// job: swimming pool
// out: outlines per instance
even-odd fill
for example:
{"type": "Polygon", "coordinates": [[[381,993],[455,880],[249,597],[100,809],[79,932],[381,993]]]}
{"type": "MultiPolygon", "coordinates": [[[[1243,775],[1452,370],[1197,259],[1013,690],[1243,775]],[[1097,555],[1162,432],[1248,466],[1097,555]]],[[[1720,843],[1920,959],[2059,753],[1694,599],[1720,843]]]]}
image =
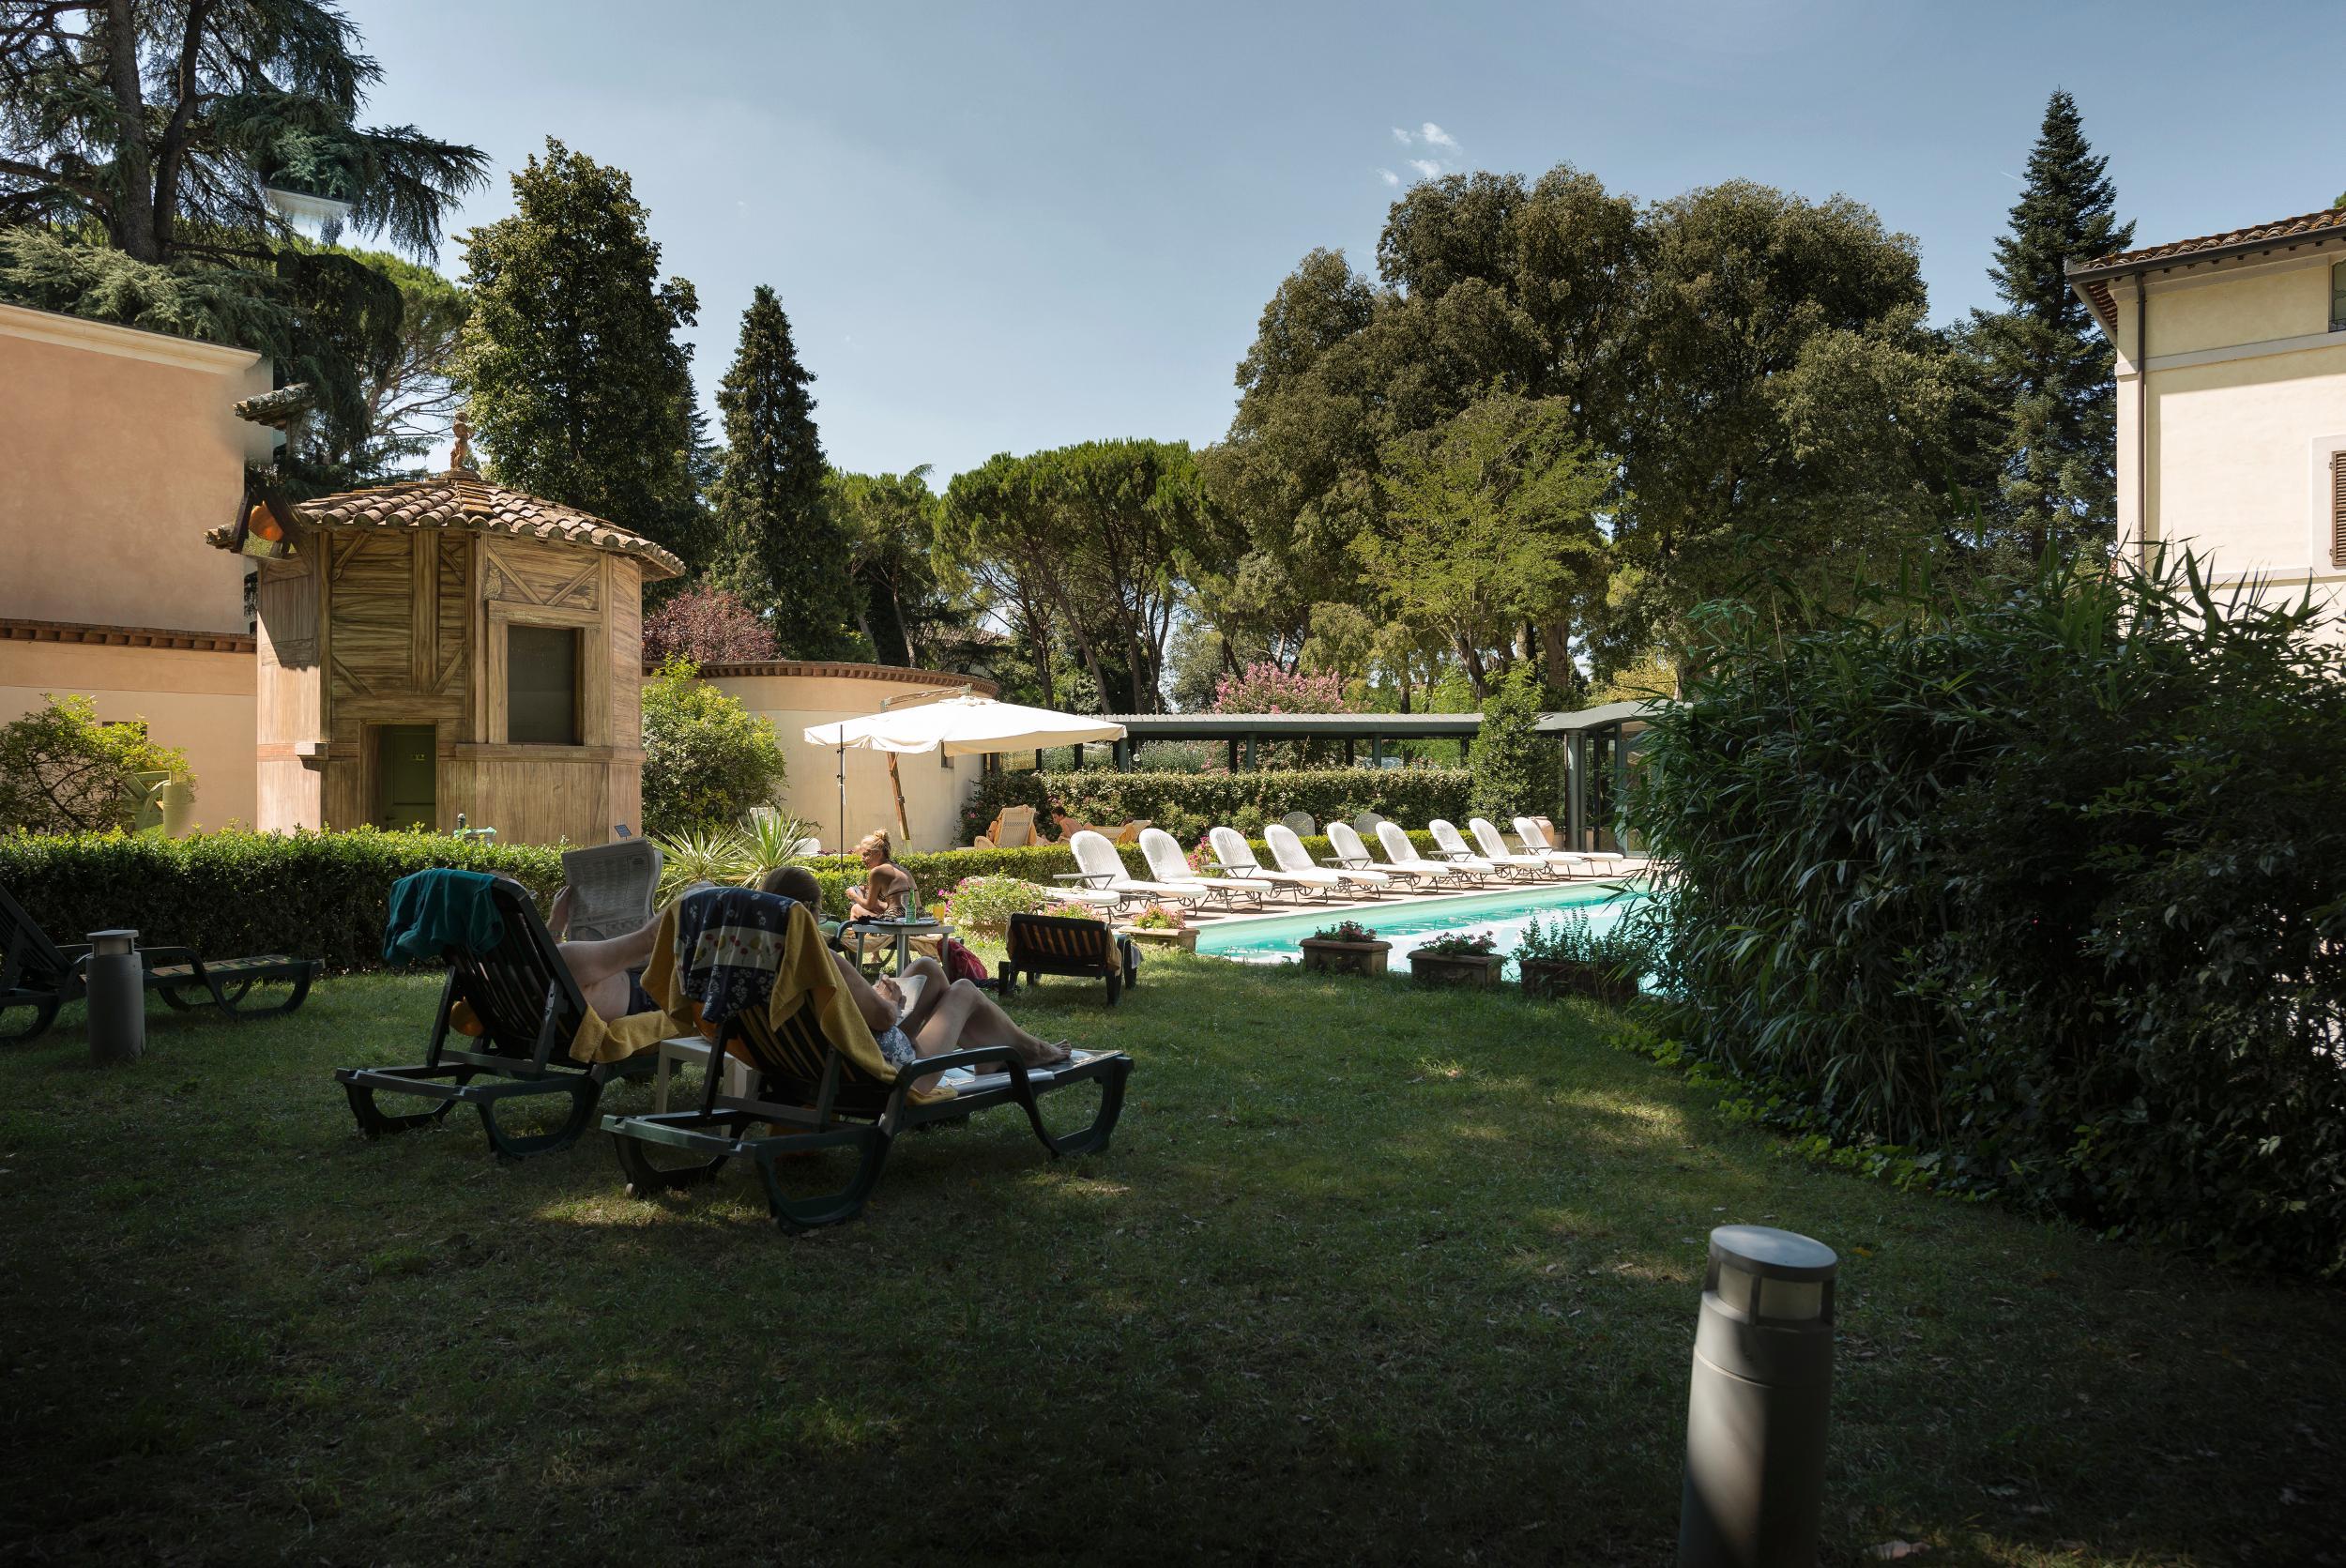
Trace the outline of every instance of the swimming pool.
{"type": "Polygon", "coordinates": [[[1275,963],[1300,959],[1300,940],[1348,917],[1375,930],[1379,937],[1394,944],[1389,962],[1396,970],[1406,967],[1408,953],[1427,939],[1451,932],[1490,932],[1502,951],[1510,953],[1533,918],[1552,919],[1567,909],[1584,913],[1594,931],[1602,933],[1646,894],[1622,883],[1594,882],[1506,889],[1482,893],[1341,910],[1317,910],[1200,928],[1196,951],[1250,963],[1275,963]]]}

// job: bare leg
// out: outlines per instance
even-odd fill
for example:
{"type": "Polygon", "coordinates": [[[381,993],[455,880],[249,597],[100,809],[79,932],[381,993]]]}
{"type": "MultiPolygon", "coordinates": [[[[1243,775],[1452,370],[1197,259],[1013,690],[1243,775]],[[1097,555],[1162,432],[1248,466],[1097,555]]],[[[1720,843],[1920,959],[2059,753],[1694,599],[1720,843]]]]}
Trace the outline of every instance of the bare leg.
{"type": "MultiPolygon", "coordinates": [[[[635,932],[620,936],[597,940],[558,941],[558,951],[589,1007],[607,1020],[624,1015],[631,997],[627,971],[649,965],[659,923],[656,918],[635,932]]],[[[571,890],[566,886],[556,897],[547,927],[557,936],[568,928],[571,890]]]]}
{"type": "Polygon", "coordinates": [[[917,1034],[918,1029],[941,1003],[952,983],[940,963],[934,958],[921,956],[912,959],[902,972],[902,978],[922,978],[924,982],[915,1003],[899,1021],[908,1036],[917,1034]]]}
{"type": "Polygon", "coordinates": [[[947,990],[936,1008],[927,1014],[917,1032],[908,1030],[920,1054],[925,1057],[954,1051],[999,1047],[1029,1065],[1045,1065],[1067,1058],[1065,1046],[1045,1041],[1018,1026],[993,999],[967,981],[955,981],[947,990]]]}

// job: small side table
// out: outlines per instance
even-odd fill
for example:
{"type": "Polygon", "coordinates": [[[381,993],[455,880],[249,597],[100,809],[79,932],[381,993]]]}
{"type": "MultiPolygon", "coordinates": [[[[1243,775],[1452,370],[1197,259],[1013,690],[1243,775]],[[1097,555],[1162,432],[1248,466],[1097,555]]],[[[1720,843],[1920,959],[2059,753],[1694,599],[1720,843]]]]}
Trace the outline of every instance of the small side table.
{"type": "Polygon", "coordinates": [[[901,974],[908,963],[910,941],[917,936],[935,936],[941,938],[952,934],[946,922],[930,917],[909,920],[883,920],[851,921],[844,923],[841,929],[843,938],[853,936],[876,935],[894,939],[895,973],[901,974]]]}
{"type": "MultiPolygon", "coordinates": [[[[659,1043],[655,1080],[655,1113],[664,1113],[669,1109],[670,1074],[676,1064],[707,1065],[714,1049],[712,1043],[696,1034],[665,1039],[659,1043]]],[[[724,1093],[739,1098],[747,1098],[753,1089],[747,1066],[728,1055],[724,1063],[724,1093]]]]}

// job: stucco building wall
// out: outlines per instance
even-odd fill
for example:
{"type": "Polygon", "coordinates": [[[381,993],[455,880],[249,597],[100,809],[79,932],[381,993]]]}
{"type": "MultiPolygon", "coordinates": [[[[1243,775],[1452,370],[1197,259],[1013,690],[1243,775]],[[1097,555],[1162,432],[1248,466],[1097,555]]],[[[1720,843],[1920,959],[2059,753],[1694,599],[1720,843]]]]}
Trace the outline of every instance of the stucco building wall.
{"type": "Polygon", "coordinates": [[[2140,557],[2160,547],[2188,548],[2209,564],[2218,583],[2262,585],[2263,591],[2294,594],[2309,587],[2337,613],[2346,613],[2346,570],[2333,558],[2331,455],[2346,449],[2346,333],[2329,330],[2333,266],[2346,256],[2346,241],[2332,240],[2283,253],[2182,265],[2110,283],[2113,318],[2105,324],[2118,350],[2118,508],[2121,546],[2140,557]]]}
{"type": "MultiPolygon", "coordinates": [[[[936,700],[922,692],[951,694],[966,687],[984,695],[994,694],[992,684],[949,674],[879,666],[787,662],[709,666],[704,677],[775,725],[789,761],[782,809],[813,822],[826,850],[851,844],[873,830],[884,829],[900,840],[886,754],[861,747],[845,750],[845,837],[841,835],[837,753],[804,741],[805,727],[878,712],[889,698],[896,708],[936,700]]],[[[905,846],[926,851],[959,845],[961,805],[982,772],[980,757],[943,758],[938,754],[906,754],[897,758],[910,835],[905,846]]]]}
{"type": "Polygon", "coordinates": [[[234,402],[269,389],[269,365],[250,352],[0,304],[0,536],[14,545],[12,567],[0,576],[0,723],[41,706],[50,692],[89,694],[101,719],[145,718],[156,739],[186,750],[196,777],[195,820],[207,828],[254,820],[254,659],[244,605],[244,563],[205,545],[204,529],[230,521],[242,494],[244,463],[268,457],[274,433],[236,419],[234,402]]]}

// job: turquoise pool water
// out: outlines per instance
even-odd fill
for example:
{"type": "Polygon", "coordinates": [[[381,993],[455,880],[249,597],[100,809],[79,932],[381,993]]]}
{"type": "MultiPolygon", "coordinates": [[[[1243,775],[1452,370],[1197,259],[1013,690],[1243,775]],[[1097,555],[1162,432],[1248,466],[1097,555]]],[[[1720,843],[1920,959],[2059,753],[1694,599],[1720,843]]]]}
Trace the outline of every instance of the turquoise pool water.
{"type": "Polygon", "coordinates": [[[1243,962],[1274,963],[1299,959],[1301,939],[1345,918],[1356,920],[1394,945],[1389,961],[1394,969],[1404,969],[1409,952],[1425,940],[1451,932],[1488,932],[1497,937],[1501,951],[1512,951],[1532,918],[1552,918],[1562,910],[1578,910],[1599,933],[1615,923],[1645,893],[1615,883],[1587,882],[1501,891],[1334,912],[1315,910],[1200,929],[1196,951],[1243,962]]]}

